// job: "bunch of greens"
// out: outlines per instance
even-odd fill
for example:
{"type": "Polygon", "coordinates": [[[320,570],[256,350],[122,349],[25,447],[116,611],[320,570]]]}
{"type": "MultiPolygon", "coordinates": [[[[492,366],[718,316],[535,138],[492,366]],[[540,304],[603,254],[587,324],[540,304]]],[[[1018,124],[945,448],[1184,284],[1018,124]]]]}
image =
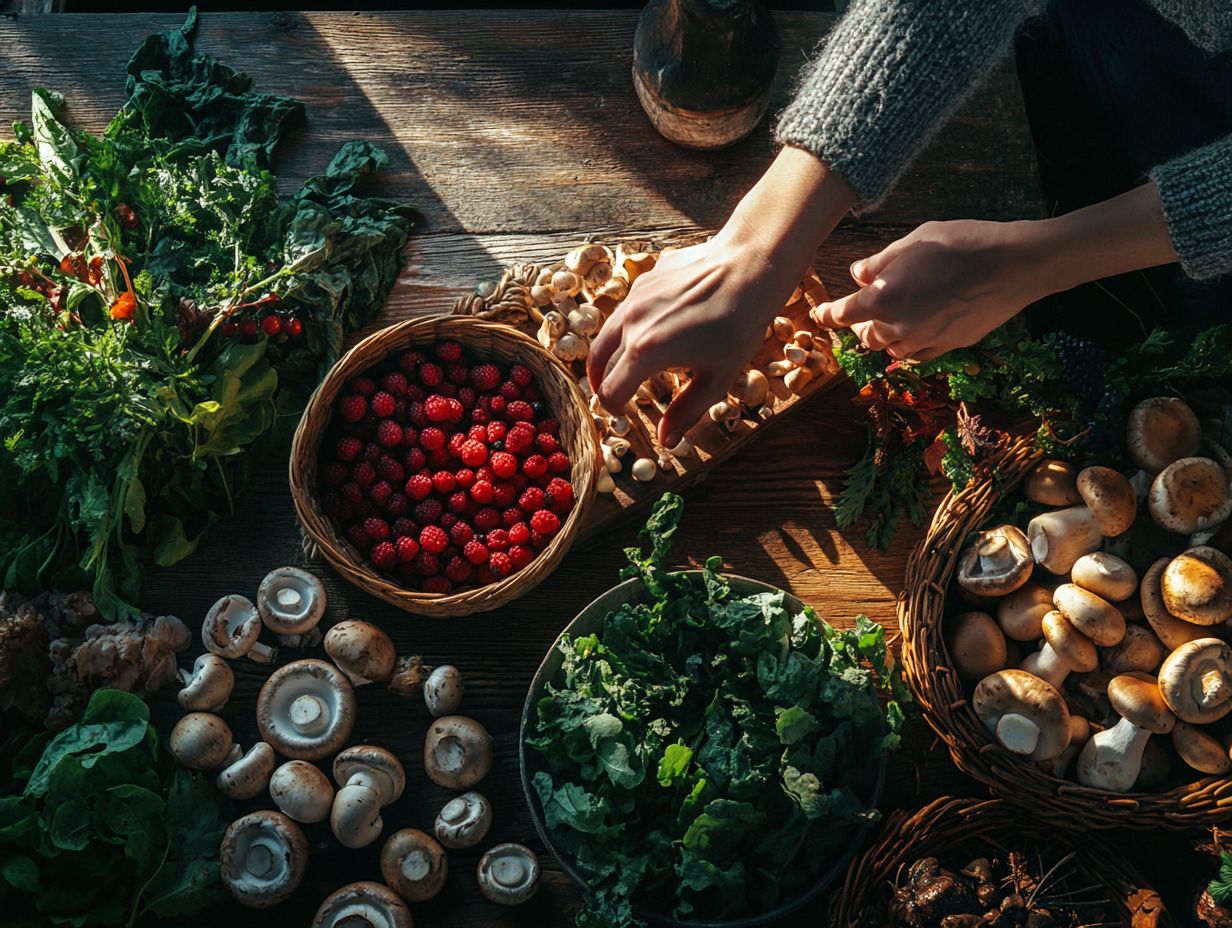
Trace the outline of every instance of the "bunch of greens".
{"type": "Polygon", "coordinates": [[[1051,455],[1083,462],[1117,464],[1124,458],[1123,427],[1131,404],[1149,396],[1232,382],[1232,325],[1219,325],[1180,344],[1162,329],[1116,355],[1067,333],[1053,332],[1036,339],[1001,327],[975,345],[918,365],[895,362],[881,352],[867,352],[849,332],[840,333],[839,363],[860,389],[856,402],[867,409],[870,442],[865,457],[848,472],[844,490],[834,506],[838,528],[846,530],[867,516],[869,546],[887,548],[903,514],[916,526],[923,521],[930,476],[942,473],[957,490],[969,484],[977,465],[1007,446],[1012,430],[1034,429],[1038,446],[1051,455]]]}
{"type": "Polygon", "coordinates": [[[310,179],[284,202],[268,165],[282,136],[304,119],[302,103],[253,91],[250,78],[190,49],[195,12],[179,30],[146,38],[128,65],[128,99],[101,137],[70,130],[62,120],[64,100],[47,90],[34,92],[31,125],[15,125],[16,140],[0,145],[0,585],[33,593],[44,587],[92,588],[98,608],[110,619],[133,614],[144,562],[171,565],[191,553],[209,525],[231,510],[259,453],[288,436],[308,395],[340,349],[344,334],[374,317],[395,279],[412,223],[409,206],[357,194],[356,183],[388,161],[380,150],[361,141],[344,144],[324,174],[310,179]]]}
{"type": "Polygon", "coordinates": [[[720,558],[708,560],[700,584],[665,568],[666,555],[682,513],[682,500],[669,494],[660,499],[644,531],[652,550],[626,549],[630,564],[622,575],[641,578],[649,596],[608,614],[599,634],[560,639],[564,670],[539,703],[526,745],[542,757],[533,781],[547,824],[589,887],[586,905],[576,918],[579,928],[642,926],[633,905],[685,916],[723,918],[767,910],[808,886],[850,846],[864,824],[878,817],[868,803],[886,750],[897,746],[903,714],[894,700],[883,706],[876,695],[875,680],[904,697],[885,645],[884,629],[861,615],[854,630],[836,631],[809,609],[793,614],[780,592],[738,596],[719,572],[720,558]]]}
{"type": "Polygon", "coordinates": [[[0,891],[5,925],[16,928],[50,925],[131,925],[146,912],[162,917],[193,914],[220,897],[218,847],[228,819],[227,799],[207,780],[179,768],[150,723],[148,706],[135,696],[115,689],[95,692],[81,721],[56,735],[11,733],[0,745],[0,891]]]}

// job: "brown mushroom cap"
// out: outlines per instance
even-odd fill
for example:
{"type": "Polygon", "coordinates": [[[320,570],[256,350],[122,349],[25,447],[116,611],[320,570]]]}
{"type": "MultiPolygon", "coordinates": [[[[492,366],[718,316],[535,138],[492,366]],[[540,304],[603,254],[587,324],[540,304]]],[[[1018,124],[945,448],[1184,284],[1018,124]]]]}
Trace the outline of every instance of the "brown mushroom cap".
{"type": "Polygon", "coordinates": [[[387,884],[407,902],[422,902],[434,898],[443,887],[448,874],[448,864],[444,849],[433,837],[418,829],[409,828],[393,833],[385,843],[380,854],[380,869],[387,884]]]}
{"type": "Polygon", "coordinates": [[[1010,593],[1024,585],[1029,579],[1034,566],[1027,541],[1021,530],[1012,525],[1003,525],[993,529],[978,533],[973,542],[960,556],[956,578],[958,585],[974,594],[985,596],[1001,596],[1010,593]]]}
{"type": "Polygon", "coordinates": [[[356,686],[389,678],[394,668],[396,657],[395,648],[391,639],[382,629],[370,623],[357,620],[346,620],[335,625],[325,634],[324,647],[329,656],[356,686]]]}
{"type": "Polygon", "coordinates": [[[537,855],[527,847],[518,844],[506,843],[492,848],[483,855],[477,867],[477,880],[482,893],[489,901],[504,905],[518,905],[530,899],[538,888],[540,873],[540,866],[537,855]]]}
{"type": "Polygon", "coordinates": [[[1071,575],[1072,582],[1110,602],[1121,602],[1130,598],[1138,590],[1138,581],[1137,574],[1129,564],[1121,558],[1103,551],[1096,551],[1079,558],[1072,568],[1071,575]]]}
{"type": "Polygon", "coordinates": [[[955,668],[962,679],[974,682],[1006,666],[1007,652],[1005,639],[1000,629],[990,616],[983,612],[973,611],[953,616],[945,622],[945,638],[946,646],[955,668]]]}
{"type": "Polygon", "coordinates": [[[1209,775],[1222,776],[1232,771],[1232,761],[1228,751],[1220,741],[1200,728],[1178,721],[1172,733],[1173,745],[1181,759],[1192,768],[1209,775]]]}
{"type": "Polygon", "coordinates": [[[1105,668],[1116,673],[1126,673],[1132,671],[1152,673],[1157,669],[1167,653],[1163,645],[1155,634],[1147,628],[1139,625],[1127,625],[1125,637],[1118,644],[1104,651],[1102,663],[1105,668]]]}
{"type": "Polygon", "coordinates": [[[1140,402],[1130,413],[1127,420],[1127,447],[1130,458],[1140,468],[1150,474],[1157,474],[1175,460],[1194,454],[1201,445],[1202,433],[1200,422],[1189,406],[1179,399],[1171,397],[1155,397],[1140,402]]]}
{"type": "Polygon", "coordinates": [[[323,616],[327,605],[327,596],[323,583],[314,575],[297,567],[285,566],[274,569],[263,578],[258,590],[256,606],[263,623],[273,631],[281,635],[302,634],[316,628],[323,616]]]}
{"type": "Polygon", "coordinates": [[[1123,616],[1115,606],[1088,590],[1071,583],[1058,586],[1054,593],[1054,604],[1076,629],[1097,645],[1107,647],[1117,644],[1124,637],[1126,626],[1123,616]]]}
{"type": "Polygon", "coordinates": [[[1036,563],[1051,573],[1058,575],[1068,574],[1077,560],[1082,556],[1099,549],[1103,542],[1103,536],[1098,523],[1088,507],[1081,505],[1041,513],[1029,521],[1027,534],[1032,555],[1036,563]]]}
{"type": "Polygon", "coordinates": [[[1163,604],[1170,613],[1180,619],[1200,626],[1212,626],[1232,619],[1232,559],[1212,547],[1198,546],[1184,552],[1172,560],[1163,571],[1161,582],[1163,604]]]}
{"type": "Polygon", "coordinates": [[[490,734],[480,723],[468,717],[455,715],[435,719],[425,740],[424,755],[425,772],[434,783],[447,788],[466,789],[477,784],[492,768],[493,746],[490,734]]]}
{"type": "Polygon", "coordinates": [[[1133,487],[1128,478],[1111,468],[1093,465],[1082,470],[1077,477],[1077,485],[1080,495],[1095,518],[1103,535],[1113,537],[1122,534],[1130,528],[1136,515],[1138,501],[1133,487]]]}
{"type": "Polygon", "coordinates": [[[1038,463],[1027,472],[1022,483],[1023,492],[1027,499],[1047,506],[1062,507],[1079,503],[1081,499],[1077,485],[1077,472],[1073,465],[1064,461],[1047,459],[1038,463]]]}
{"type": "Polygon", "coordinates": [[[1021,742],[1017,736],[1012,740],[1018,748],[1030,747],[1033,738],[1035,742],[1032,750],[1017,750],[1033,761],[1047,760],[1056,757],[1068,746],[1070,735],[1070,716],[1064,700],[1056,689],[1042,679],[1020,670],[1006,669],[988,676],[975,687],[972,698],[972,707],[985,726],[1005,745],[1011,724],[1028,730],[1021,742]],[[1008,725],[1007,716],[1013,720],[1008,725]]]}
{"type": "Polygon", "coordinates": [[[275,756],[271,746],[259,740],[247,753],[224,768],[219,774],[216,780],[216,786],[233,799],[251,799],[265,790],[275,765],[275,756]]]}
{"type": "Polygon", "coordinates": [[[270,796],[281,812],[298,821],[306,823],[321,822],[329,816],[334,797],[334,790],[327,776],[315,765],[303,760],[291,760],[278,767],[271,776],[269,784],[270,796]]]}
{"type": "Polygon", "coordinates": [[[1229,487],[1229,476],[1218,463],[1208,458],[1188,457],[1173,462],[1157,475],[1151,485],[1148,498],[1148,506],[1154,520],[1166,530],[1187,535],[1212,529],[1232,516],[1232,492],[1229,487]]]}
{"type": "Polygon", "coordinates": [[[340,670],[328,662],[316,659],[305,659],[289,663],[273,672],[262,687],[257,700],[257,723],[262,736],[278,753],[294,759],[317,760],[339,749],[350,736],[355,717],[355,693],[350,683],[340,670]]]}
{"type": "Polygon", "coordinates": [[[1232,648],[1219,639],[1206,638],[1189,642],[1174,650],[1164,661],[1159,672],[1159,686],[1165,701],[1179,719],[1192,724],[1205,724],[1216,721],[1232,711],[1232,648]]]}
{"type": "Polygon", "coordinates": [[[1042,620],[1047,613],[1053,610],[1052,590],[1036,582],[1030,582],[997,602],[997,623],[1006,637],[1014,641],[1035,641],[1042,637],[1042,620]]]}
{"type": "Polygon", "coordinates": [[[1125,719],[1136,727],[1145,729],[1155,734],[1165,734],[1171,731],[1177,719],[1166,703],[1156,682],[1150,679],[1145,680],[1137,675],[1124,674],[1115,677],[1109,682],[1107,694],[1112,707],[1125,719]]]}
{"type": "Polygon", "coordinates": [[[308,850],[306,838],[297,824],[280,813],[272,811],[256,811],[237,819],[227,828],[220,846],[220,877],[224,885],[237,901],[248,907],[263,908],[275,905],[290,896],[300,885],[306,869],[308,850]]]}
{"type": "Polygon", "coordinates": [[[356,925],[365,928],[413,928],[413,919],[407,906],[393,890],[382,884],[370,881],[359,881],[342,887],[326,898],[317,911],[311,924],[311,928],[351,928],[356,925]]]}
{"type": "Polygon", "coordinates": [[[333,775],[339,787],[350,785],[364,785],[377,791],[381,797],[383,806],[396,801],[402,794],[405,787],[405,774],[403,766],[394,754],[383,748],[372,745],[355,745],[339,753],[333,763],[333,775]]]}
{"type": "Polygon", "coordinates": [[[1171,561],[1165,557],[1157,560],[1144,574],[1140,588],[1140,598],[1143,611],[1148,622],[1167,649],[1174,650],[1186,643],[1210,636],[1209,628],[1179,619],[1167,610],[1162,593],[1162,579],[1164,571],[1171,561]]]}
{"type": "Polygon", "coordinates": [[[203,712],[193,712],[182,717],[173,728],[169,740],[170,750],[180,764],[190,770],[205,771],[219,767],[227,758],[233,744],[232,732],[226,722],[218,716],[203,712]]]}

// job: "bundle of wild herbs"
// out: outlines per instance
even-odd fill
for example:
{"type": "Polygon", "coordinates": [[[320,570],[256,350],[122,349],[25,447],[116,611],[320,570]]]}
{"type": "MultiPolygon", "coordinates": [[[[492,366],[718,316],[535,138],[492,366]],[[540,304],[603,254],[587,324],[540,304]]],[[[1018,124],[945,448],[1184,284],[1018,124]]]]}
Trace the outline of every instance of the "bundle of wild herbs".
{"type": "Polygon", "coordinates": [[[133,615],[144,563],[173,564],[191,553],[209,524],[232,509],[258,453],[288,433],[323,369],[337,357],[344,333],[372,319],[394,281],[412,224],[409,206],[357,194],[356,182],[388,161],[380,150],[362,141],[345,144],[322,175],[311,178],[288,200],[282,202],[269,163],[279,140],[305,117],[302,103],[253,91],[250,78],[190,49],[195,12],[179,30],[147,38],[128,63],[128,100],[101,136],[70,130],[63,121],[64,100],[50,91],[34,91],[31,125],[17,124],[15,141],[0,144],[0,585],[32,593],[44,587],[91,588],[100,611],[109,618],[133,615]]]}
{"type": "Polygon", "coordinates": [[[861,615],[854,630],[836,631],[809,609],[795,614],[780,592],[738,597],[720,572],[721,558],[706,562],[703,585],[666,569],[665,559],[682,512],[682,500],[669,494],[658,503],[644,531],[652,550],[626,549],[630,564],[622,575],[641,578],[649,597],[611,612],[598,634],[560,640],[564,669],[540,702],[527,739],[543,768],[532,777],[547,825],[589,887],[586,904],[577,917],[578,928],[641,926],[635,905],[688,918],[726,918],[764,911],[795,897],[843,855],[863,824],[878,817],[869,801],[885,750],[897,746],[902,716],[897,701],[879,702],[875,683],[904,695],[886,648],[884,630],[861,615]]]}

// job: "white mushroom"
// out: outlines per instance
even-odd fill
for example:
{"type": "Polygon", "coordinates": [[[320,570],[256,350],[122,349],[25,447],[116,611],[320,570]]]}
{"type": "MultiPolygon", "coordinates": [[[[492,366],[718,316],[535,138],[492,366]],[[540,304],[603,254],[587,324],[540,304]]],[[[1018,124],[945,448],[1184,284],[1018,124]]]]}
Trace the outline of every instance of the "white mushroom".
{"type": "Polygon", "coordinates": [[[594,336],[599,330],[602,323],[602,314],[596,307],[588,303],[584,303],[579,305],[567,315],[567,321],[572,332],[587,338],[594,336]]]}
{"type": "Polygon", "coordinates": [[[1170,613],[1164,603],[1162,592],[1162,576],[1172,560],[1164,557],[1157,560],[1143,576],[1140,587],[1140,601],[1143,613],[1154,632],[1169,651],[1175,650],[1188,642],[1208,637],[1209,633],[1207,628],[1181,619],[1170,613]]]}
{"type": "Polygon", "coordinates": [[[370,623],[357,620],[347,620],[336,624],[326,633],[324,641],[325,651],[355,687],[388,679],[393,671],[396,658],[395,648],[391,639],[382,629],[370,623]]]}
{"type": "Polygon", "coordinates": [[[380,810],[394,801],[401,795],[405,786],[405,775],[402,765],[392,753],[376,746],[358,745],[339,753],[333,764],[334,779],[339,786],[330,815],[331,828],[340,843],[349,848],[364,847],[379,837],[383,827],[380,810]]]}
{"type": "Polygon", "coordinates": [[[749,407],[757,407],[766,401],[769,390],[769,381],[765,374],[755,368],[751,368],[742,372],[733,383],[728,394],[739,402],[749,407]]]}
{"type": "Polygon", "coordinates": [[[575,332],[567,332],[556,341],[553,351],[557,358],[566,363],[578,360],[584,360],[589,354],[589,340],[575,332]]]}
{"type": "Polygon", "coordinates": [[[216,786],[232,799],[250,799],[262,792],[269,781],[275,762],[275,756],[271,746],[260,740],[244,755],[221,771],[216,780],[216,786]]]}
{"type": "Polygon", "coordinates": [[[631,469],[631,474],[634,480],[641,482],[648,482],[654,479],[657,474],[658,470],[656,463],[653,459],[647,458],[639,458],[633,462],[631,469]]]}
{"type": "Polygon", "coordinates": [[[185,709],[191,711],[216,712],[222,709],[230,697],[234,684],[234,673],[225,660],[214,653],[206,652],[196,658],[191,672],[180,669],[178,675],[184,685],[177,695],[178,703],[185,709]]]}
{"type": "Polygon", "coordinates": [[[329,816],[334,798],[334,789],[327,776],[318,768],[309,762],[301,760],[292,760],[279,766],[273,773],[268,784],[271,798],[281,811],[291,818],[304,823],[313,823],[322,821],[329,816]]]}
{"type": "Polygon", "coordinates": [[[425,740],[424,765],[428,777],[437,785],[453,789],[466,789],[475,785],[483,779],[492,768],[493,746],[490,734],[479,722],[465,716],[455,715],[437,719],[432,725],[425,740]]]}
{"type": "Polygon", "coordinates": [[[263,623],[256,608],[246,597],[234,593],[221,598],[209,609],[203,622],[202,633],[203,644],[211,652],[225,658],[238,658],[246,656],[259,663],[272,663],[277,651],[257,641],[263,623]]]}
{"type": "Polygon", "coordinates": [[[369,881],[360,881],[343,886],[325,899],[317,911],[311,924],[311,928],[412,928],[413,924],[411,913],[400,897],[391,889],[382,884],[369,881]]]}
{"type": "Polygon", "coordinates": [[[1170,531],[1186,535],[1215,528],[1232,516],[1232,493],[1228,475],[1217,462],[1208,458],[1188,457],[1172,462],[1155,477],[1149,492],[1148,506],[1152,516],[1161,527],[1170,531]]]}
{"type": "Polygon", "coordinates": [[[1089,508],[1085,506],[1074,506],[1063,509],[1048,511],[1035,516],[1029,523],[1027,532],[1030,548],[1035,562],[1049,572],[1059,575],[1068,574],[1079,557],[1100,549],[1103,538],[1099,525],[1089,508]]]}
{"type": "Polygon", "coordinates": [[[226,830],[220,846],[220,876],[223,884],[238,902],[251,908],[265,908],[282,902],[298,888],[304,876],[308,852],[307,841],[300,827],[281,813],[270,811],[257,811],[237,819],[226,830]]]}
{"type": "Polygon", "coordinates": [[[977,685],[972,696],[972,705],[978,717],[1008,751],[1028,757],[1034,761],[1049,760],[1060,754],[1068,745],[1070,738],[1070,716],[1064,700],[1056,689],[1044,680],[1020,670],[1006,669],[990,675],[977,685]]]}
{"type": "Polygon", "coordinates": [[[307,659],[290,663],[276,670],[262,687],[257,700],[257,723],[262,736],[277,752],[294,759],[316,760],[336,751],[349,737],[355,719],[355,693],[345,675],[333,665],[321,660],[307,659]]]}
{"type": "Polygon", "coordinates": [[[436,896],[444,886],[448,872],[447,858],[441,844],[419,829],[407,828],[396,832],[389,837],[382,849],[380,857],[380,869],[387,884],[403,899],[409,902],[421,902],[429,900],[436,896]]]}
{"type": "Polygon", "coordinates": [[[1232,559],[1214,547],[1200,546],[1189,549],[1176,557],[1166,566],[1161,579],[1161,591],[1165,608],[1174,616],[1184,621],[1203,626],[1217,625],[1232,620],[1232,559]]]}
{"type": "Polygon", "coordinates": [[[1164,661],[1159,672],[1159,688],[1170,709],[1180,720],[1193,724],[1206,724],[1219,720],[1232,711],[1232,648],[1217,638],[1204,638],[1189,642],[1174,650],[1164,661]]]}
{"type": "Polygon", "coordinates": [[[434,829],[438,840],[446,847],[459,849],[474,846],[485,838],[492,824],[493,814],[491,804],[483,795],[475,791],[470,791],[452,799],[442,808],[435,821],[434,829]]]}
{"type": "Polygon", "coordinates": [[[1022,487],[1024,496],[1029,500],[1049,506],[1058,507],[1074,505],[1082,501],[1077,486],[1077,472],[1073,465],[1059,460],[1047,459],[1038,463],[1028,471],[1023,480],[1022,487]]]}
{"type": "MultiPolygon", "coordinates": [[[[615,483],[609,470],[603,469],[596,480],[595,486],[598,493],[607,494],[613,493],[615,489],[615,483]]],[[[617,458],[616,463],[620,464],[617,458]]]]}
{"type": "Polygon", "coordinates": [[[609,428],[612,435],[619,437],[624,437],[628,435],[632,429],[632,425],[627,416],[614,416],[609,423],[609,428]]]}
{"type": "Polygon", "coordinates": [[[534,852],[522,845],[509,843],[496,846],[484,854],[477,867],[477,877],[481,892],[489,901],[504,905],[518,905],[530,899],[538,888],[540,873],[539,861],[534,852]]]}
{"type": "Polygon", "coordinates": [[[1103,551],[1096,551],[1079,558],[1072,567],[1071,576],[1073,583],[1111,602],[1121,602],[1130,598],[1138,590],[1138,578],[1132,567],[1123,559],[1103,551]]]}
{"type": "Polygon", "coordinates": [[[1034,567],[1026,537],[1014,525],[1002,525],[990,530],[978,533],[973,542],[960,554],[955,581],[965,590],[978,596],[1003,596],[1013,592],[1028,582],[1034,567]]]}
{"type": "Polygon", "coordinates": [[[172,730],[169,741],[171,753],[181,765],[191,770],[208,771],[221,766],[230,756],[233,746],[232,732],[226,722],[217,716],[203,712],[192,712],[180,719],[172,730]]]}
{"type": "Polygon", "coordinates": [[[439,717],[454,714],[460,707],[463,698],[464,686],[461,672],[453,665],[441,665],[433,670],[426,680],[423,689],[425,703],[432,716],[439,717]]]}
{"type": "Polygon", "coordinates": [[[557,311],[552,310],[544,313],[537,335],[537,338],[541,345],[550,350],[554,349],[559,338],[567,332],[568,324],[564,315],[557,311]]]}
{"type": "Polygon", "coordinates": [[[263,623],[275,633],[284,647],[313,647],[320,640],[317,628],[326,610],[327,596],[324,586],[316,576],[297,567],[286,566],[273,569],[262,581],[258,590],[256,606],[263,623]]]}
{"type": "Polygon", "coordinates": [[[709,417],[712,421],[730,431],[734,430],[740,418],[739,406],[726,400],[721,400],[711,406],[708,412],[709,417]]]}
{"type": "Polygon", "coordinates": [[[785,344],[790,343],[796,330],[795,326],[791,319],[784,316],[776,316],[771,325],[771,329],[774,336],[777,340],[785,344]]]}
{"type": "Polygon", "coordinates": [[[675,458],[680,458],[692,456],[695,450],[693,445],[687,436],[682,436],[679,443],[667,451],[675,458]]]}
{"type": "Polygon", "coordinates": [[[1187,457],[1195,453],[1201,445],[1202,434],[1200,422],[1190,407],[1180,400],[1172,397],[1154,397],[1139,403],[1130,413],[1127,419],[1127,444],[1129,455],[1136,465],[1149,474],[1156,474],[1178,459],[1187,457]]]}
{"type": "Polygon", "coordinates": [[[1088,787],[1124,792],[1131,790],[1138,777],[1142,753],[1151,734],[1166,734],[1172,730],[1177,720],[1165,702],[1155,682],[1121,674],[1109,682],[1107,693],[1108,699],[1121,718],[1112,728],[1093,734],[1078,757],[1077,772],[1079,782],[1088,787]]]}

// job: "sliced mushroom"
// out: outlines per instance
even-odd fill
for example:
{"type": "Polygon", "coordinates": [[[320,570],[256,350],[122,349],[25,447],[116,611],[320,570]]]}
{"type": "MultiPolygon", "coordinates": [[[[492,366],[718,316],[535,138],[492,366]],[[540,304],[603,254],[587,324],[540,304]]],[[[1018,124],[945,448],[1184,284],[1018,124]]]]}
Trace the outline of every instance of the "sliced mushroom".
{"type": "Polygon", "coordinates": [[[184,685],[177,695],[178,703],[188,711],[217,712],[224,707],[231,695],[234,684],[234,673],[225,660],[217,655],[208,652],[196,657],[191,673],[182,669],[177,673],[184,685]]]}
{"type": "Polygon", "coordinates": [[[275,764],[275,756],[271,746],[260,740],[244,755],[223,769],[216,780],[216,786],[232,799],[250,799],[262,792],[268,783],[275,764]]]}
{"type": "Polygon", "coordinates": [[[470,791],[452,799],[442,808],[435,821],[434,829],[439,842],[446,847],[459,849],[474,846],[485,838],[492,824],[493,814],[491,804],[483,795],[475,791],[470,791]]]}
{"type": "Polygon", "coordinates": [[[1172,462],[1154,478],[1149,493],[1148,506],[1154,520],[1166,530],[1186,535],[1215,528],[1232,516],[1232,494],[1228,475],[1216,461],[1200,457],[1188,457],[1172,462]]]}
{"type": "Polygon", "coordinates": [[[319,642],[318,626],[326,610],[327,596],[324,586],[316,576],[304,570],[289,565],[272,570],[262,581],[258,590],[256,606],[263,623],[275,633],[285,647],[307,647],[319,642]]]}
{"type": "Polygon", "coordinates": [[[1172,560],[1163,571],[1161,588],[1164,606],[1171,614],[1179,619],[1201,626],[1213,626],[1232,619],[1232,558],[1211,547],[1199,546],[1184,552],[1172,560]]]}
{"type": "Polygon", "coordinates": [[[1172,733],[1173,746],[1183,761],[1197,771],[1215,776],[1223,776],[1232,771],[1232,760],[1222,742],[1201,729],[1183,722],[1177,722],[1172,733]]]}
{"type": "Polygon", "coordinates": [[[1232,711],[1232,649],[1220,639],[1206,638],[1189,642],[1174,650],[1164,661],[1159,672],[1159,686],[1164,699],[1178,719],[1193,724],[1205,724],[1219,720],[1232,711]]]}
{"type": "Polygon", "coordinates": [[[443,887],[448,874],[448,864],[444,850],[434,838],[417,829],[407,828],[396,832],[388,838],[382,849],[380,857],[380,868],[385,881],[400,897],[409,902],[423,902],[435,897],[443,887]]]}
{"type": "Polygon", "coordinates": [[[1131,791],[1138,777],[1142,754],[1151,734],[1165,734],[1173,730],[1176,720],[1155,682],[1127,675],[1112,678],[1108,687],[1108,698],[1121,717],[1114,727],[1093,735],[1080,753],[1077,766],[1078,780],[1085,786],[1119,792],[1131,791]]]}
{"type": "Polygon", "coordinates": [[[493,757],[493,746],[490,734],[480,723],[469,717],[454,715],[437,719],[430,728],[425,742],[424,763],[426,775],[437,785],[453,789],[466,789],[475,785],[483,779],[491,769],[493,757]]]}
{"type": "Polygon", "coordinates": [[[396,654],[393,642],[385,632],[373,624],[357,620],[347,620],[336,624],[326,633],[324,643],[326,653],[356,687],[389,678],[394,669],[396,654]]]}
{"type": "Polygon", "coordinates": [[[1027,533],[1032,554],[1036,563],[1051,573],[1059,575],[1068,574],[1079,557],[1101,548],[1103,538],[1099,525],[1087,506],[1074,506],[1068,508],[1043,512],[1029,521],[1027,533]]]}
{"type": "Polygon", "coordinates": [[[257,703],[257,723],[262,736],[277,752],[293,759],[316,760],[338,750],[350,735],[355,716],[355,692],[344,674],[332,664],[316,659],[306,659],[290,663],[274,671],[260,690],[257,703]]]}
{"type": "Polygon", "coordinates": [[[462,676],[459,670],[451,665],[441,665],[433,670],[423,687],[424,700],[429,712],[436,718],[456,713],[461,705],[464,689],[462,676]]]}
{"type": "Polygon", "coordinates": [[[530,899],[537,890],[540,876],[540,866],[537,856],[528,848],[519,844],[507,843],[492,848],[483,855],[477,867],[477,878],[481,892],[489,901],[503,905],[518,905],[530,899]]]}
{"type": "Polygon", "coordinates": [[[1007,750],[1027,757],[1033,761],[1049,760],[1057,756],[1067,747],[1070,737],[1070,716],[1064,700],[1055,688],[1040,678],[1021,670],[1007,669],[993,674],[981,681],[973,692],[972,705],[977,715],[988,729],[1007,750]]]}
{"type": "Polygon", "coordinates": [[[393,890],[382,884],[369,881],[359,881],[342,887],[326,898],[317,911],[310,928],[414,928],[410,911],[402,900],[393,890]]]}
{"type": "Polygon", "coordinates": [[[225,887],[238,902],[251,908],[264,908],[278,904],[290,896],[300,886],[306,867],[308,852],[307,841],[300,827],[281,813],[270,811],[257,811],[237,819],[226,830],[220,846],[220,877],[225,887]]]}
{"type": "Polygon", "coordinates": [[[292,760],[283,764],[276,769],[270,779],[269,790],[271,798],[283,813],[300,822],[313,823],[322,821],[329,816],[334,798],[334,789],[327,776],[318,768],[309,762],[301,760],[292,760]]]}
{"type": "Polygon", "coordinates": [[[275,650],[259,642],[258,638],[262,625],[260,616],[255,606],[245,597],[235,594],[230,594],[219,599],[207,612],[202,629],[202,639],[207,650],[222,657],[237,658],[246,656],[259,663],[271,663],[277,654],[275,650]]]}
{"type": "Polygon", "coordinates": [[[944,622],[944,637],[949,655],[960,678],[970,682],[975,682],[1006,666],[1007,654],[1005,638],[997,624],[988,614],[971,610],[949,618],[944,622]]]}
{"type": "Polygon", "coordinates": [[[233,748],[233,739],[231,730],[225,721],[213,714],[202,712],[192,712],[180,719],[172,730],[169,741],[171,753],[182,766],[190,770],[207,771],[220,767],[228,758],[233,748]]]}
{"type": "Polygon", "coordinates": [[[1127,420],[1127,445],[1130,458],[1136,465],[1149,474],[1157,474],[1174,461],[1194,454],[1201,446],[1202,434],[1200,422],[1190,407],[1181,400],[1170,397],[1154,397],[1139,403],[1130,413],[1127,420]]]}
{"type": "Polygon", "coordinates": [[[1117,471],[1107,467],[1095,466],[1083,469],[1077,476],[1077,487],[1084,503],[1091,512],[1104,536],[1114,537],[1127,531],[1134,521],[1137,511],[1137,497],[1130,480],[1117,471]]]}
{"type": "Polygon", "coordinates": [[[1097,645],[1107,647],[1115,645],[1124,637],[1126,626],[1123,615],[1115,606],[1093,593],[1075,584],[1061,584],[1054,592],[1054,605],[1073,625],[1080,632],[1097,645]]]}
{"type": "Polygon", "coordinates": [[[330,817],[332,830],[340,843],[349,848],[364,847],[377,839],[383,828],[380,810],[394,801],[401,795],[405,786],[405,774],[402,765],[392,753],[376,746],[360,745],[349,748],[338,755],[333,764],[334,777],[340,788],[335,797],[330,817]]]}
{"type": "Polygon", "coordinates": [[[1053,592],[1048,588],[1035,582],[1030,582],[997,601],[997,623],[1006,637],[1018,642],[1035,641],[1042,637],[1042,620],[1047,613],[1053,610],[1053,592]]]}
{"type": "Polygon", "coordinates": [[[1025,584],[1030,578],[1033,566],[1031,554],[1025,536],[1016,526],[1003,525],[996,528],[978,533],[973,542],[960,556],[956,576],[957,583],[964,589],[978,596],[1002,596],[1013,592],[1025,584]]]}
{"type": "Polygon", "coordinates": [[[1073,465],[1063,461],[1047,459],[1040,462],[1028,471],[1023,480],[1023,492],[1027,499],[1047,506],[1060,507],[1073,505],[1082,501],[1077,486],[1077,472],[1073,465]]]}
{"type": "Polygon", "coordinates": [[[1129,599],[1138,590],[1138,578],[1132,567],[1123,559],[1103,551],[1096,551],[1079,558],[1072,567],[1071,576],[1073,583],[1111,602],[1121,602],[1129,599]]]}

